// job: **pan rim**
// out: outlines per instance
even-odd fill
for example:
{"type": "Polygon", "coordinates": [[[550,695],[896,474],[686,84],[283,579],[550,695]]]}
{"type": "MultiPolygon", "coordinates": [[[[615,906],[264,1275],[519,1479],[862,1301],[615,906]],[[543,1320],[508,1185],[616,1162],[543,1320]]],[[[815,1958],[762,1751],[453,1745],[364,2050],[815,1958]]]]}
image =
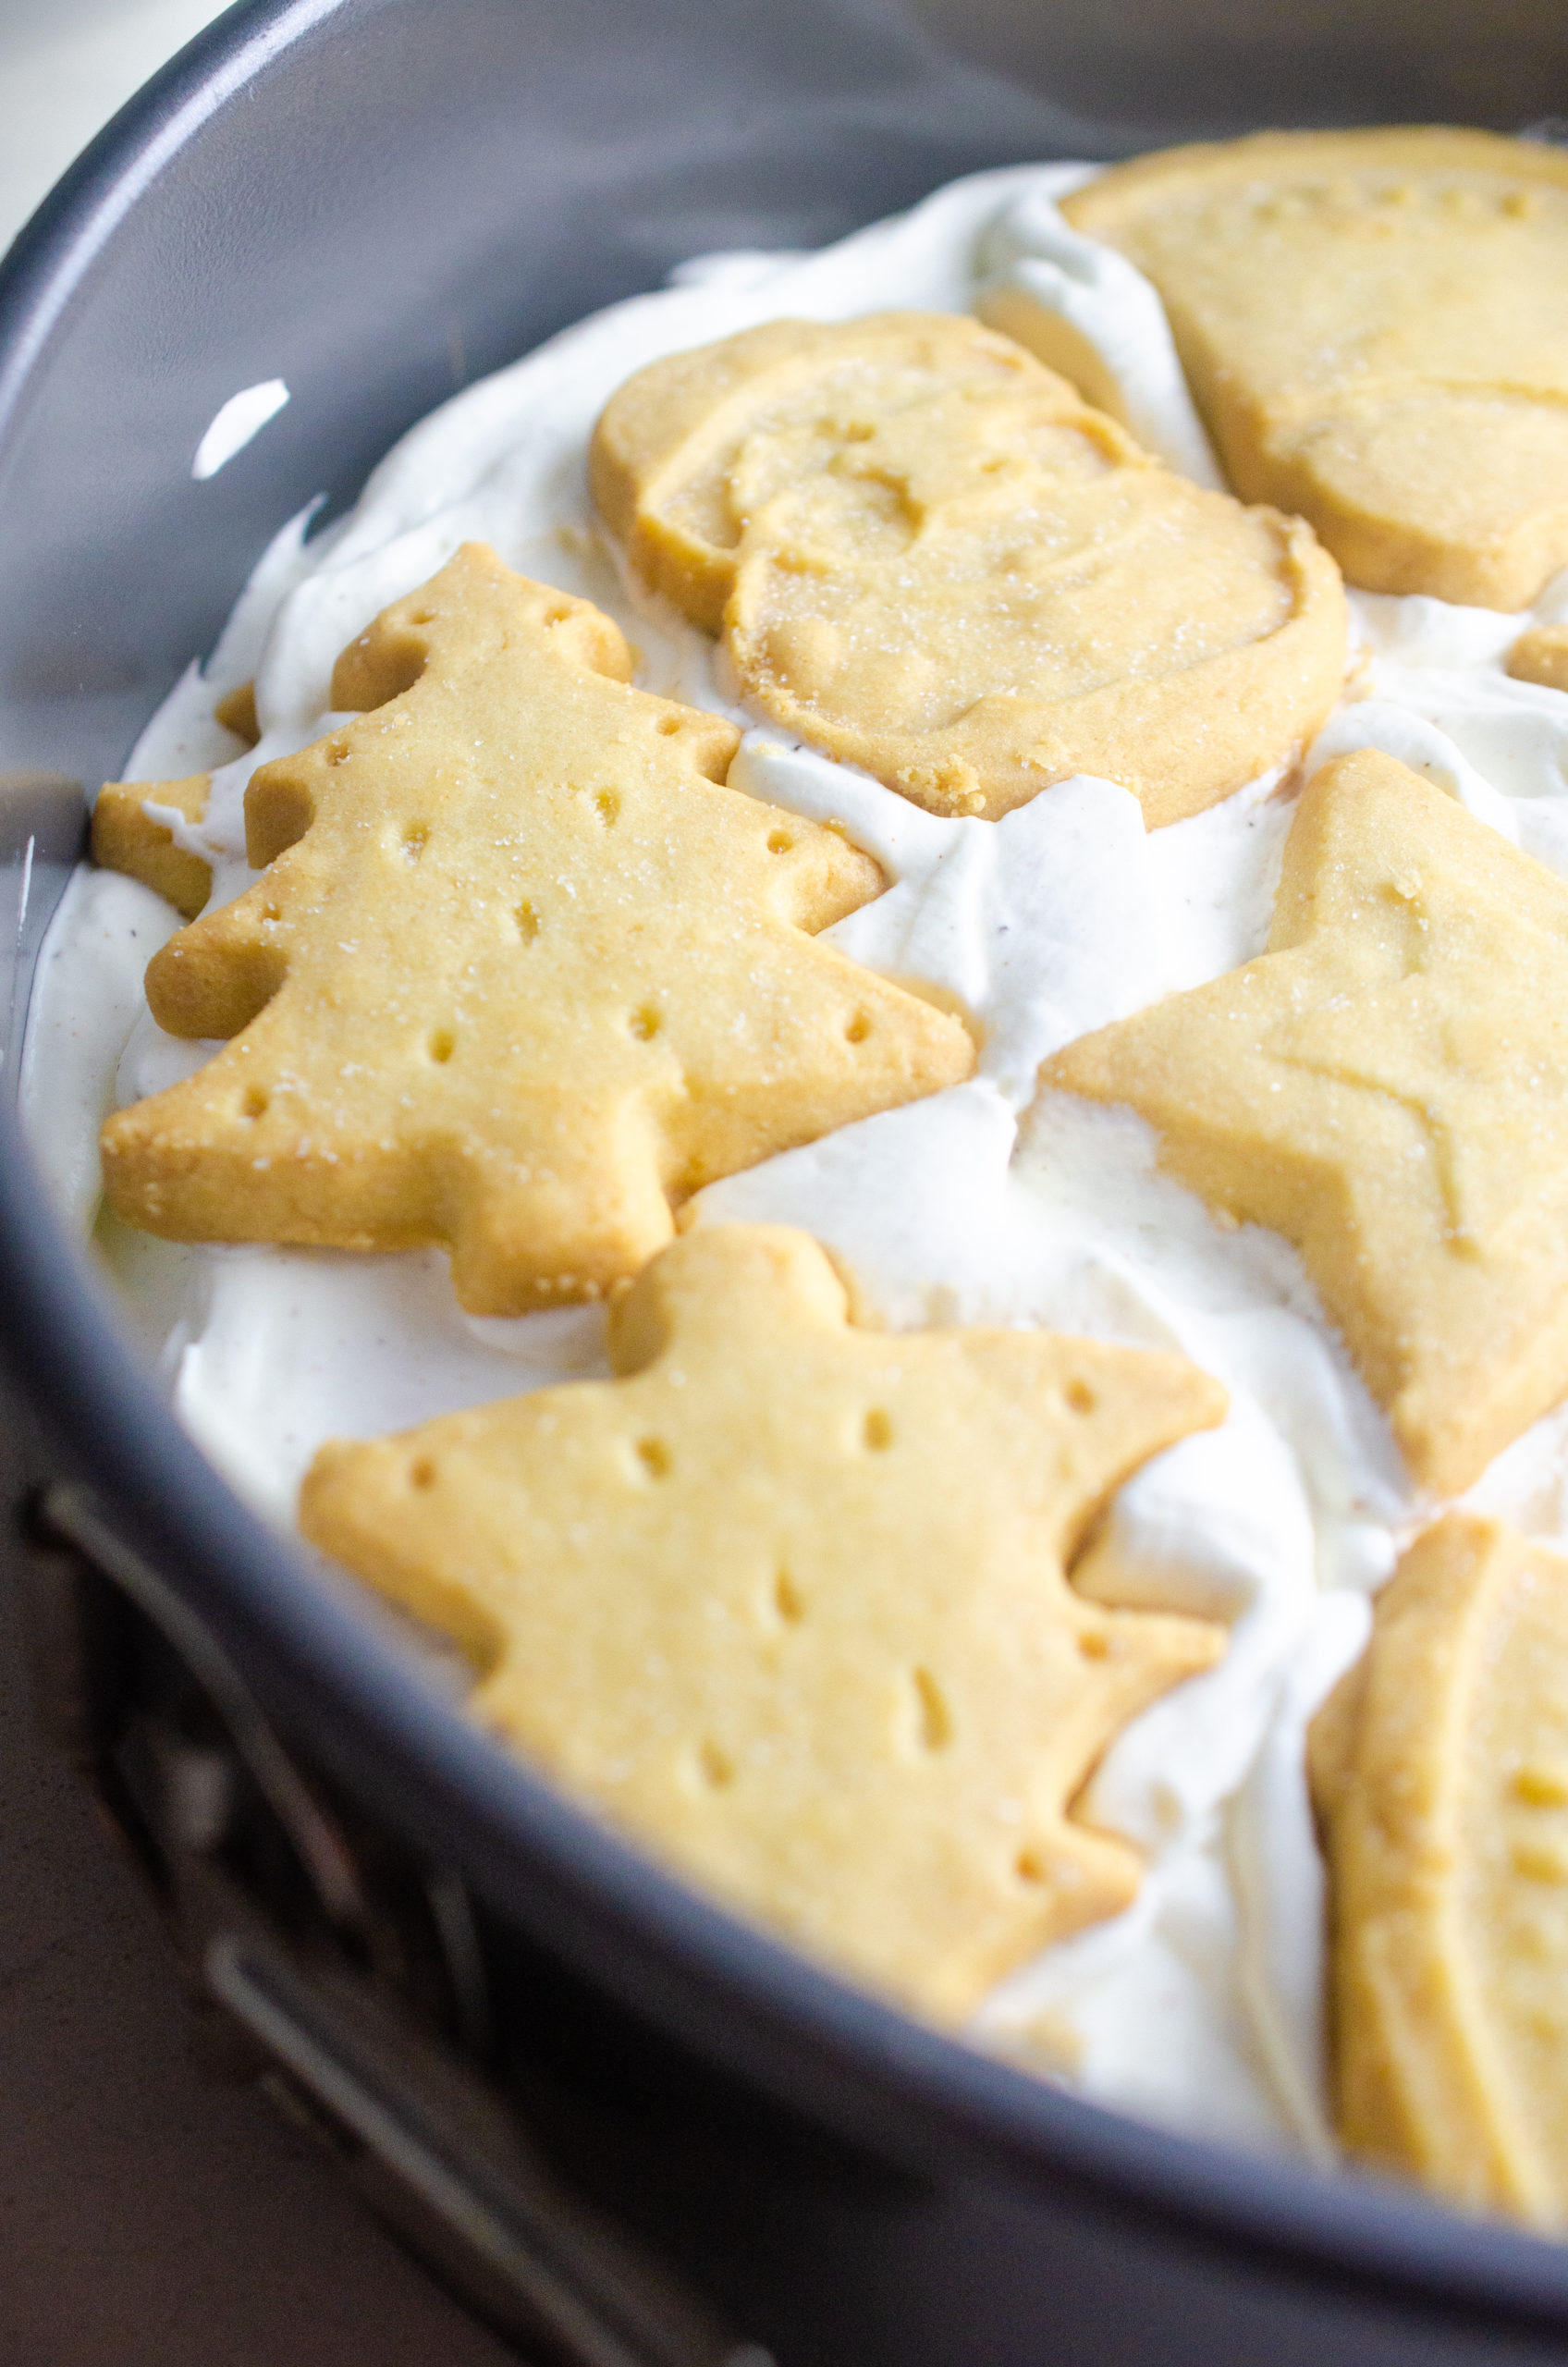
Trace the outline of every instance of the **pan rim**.
{"type": "MultiPolygon", "coordinates": [[[[641,2016],[785,2104],[891,2158],[1054,2188],[1069,2206],[1118,2214],[1180,2243],[1222,2250],[1323,2291],[1374,2288],[1382,2299],[1525,2326],[1568,2329],[1568,2250],[1507,2226],[1466,2220],[1419,2196],[1345,2172],[1324,2173],[1138,2122],[1071,2095],[903,2017],[696,1896],[473,1730],[232,1493],[146,1386],[141,1364],[88,1262],[44,1199],[8,1093],[0,1096],[0,1294],[7,1310],[0,1353],[57,1452],[100,1492],[113,1520],[210,1623],[262,1700],[349,1784],[461,1866],[485,1896],[641,2016]]],[[[42,361],[131,208],[152,202],[165,165],[194,148],[217,114],[251,97],[302,43],[400,0],[240,0],[129,101],[55,187],[0,265],[0,466],[42,361]]]]}

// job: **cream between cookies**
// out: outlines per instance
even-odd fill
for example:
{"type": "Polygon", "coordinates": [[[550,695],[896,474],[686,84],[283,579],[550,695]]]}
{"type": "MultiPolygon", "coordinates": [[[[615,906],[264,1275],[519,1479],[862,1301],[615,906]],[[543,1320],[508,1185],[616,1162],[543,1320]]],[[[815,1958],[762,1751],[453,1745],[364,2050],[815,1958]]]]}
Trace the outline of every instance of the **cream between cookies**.
{"type": "MultiPolygon", "coordinates": [[[[1018,1122],[1044,1052],[1162,992],[1220,974],[1261,947],[1290,806],[1260,784],[1196,819],[1145,839],[1128,792],[1098,781],[1067,784],[997,826],[935,821],[842,767],[753,732],[735,784],[846,828],[894,874],[896,886],[834,935],[854,959],[953,995],[987,1028],[976,1082],[840,1133],[713,1189],[697,1211],[802,1224],[849,1259],[865,1307],[893,1324],[960,1318],[1044,1322],[1188,1350],[1226,1380],[1237,1409],[1221,1432],[1175,1448],[1123,1490],[1081,1584],[1235,1620],[1227,1661],[1152,1710],[1109,1752],[1093,1785],[1097,1815],[1152,1850],[1151,1870],[1131,1912],[1053,1951],[987,2004],[981,2027],[1113,2103],[1261,2141],[1329,2149],[1319,2057],[1319,1871],[1301,1775],[1302,1723],[1365,1634],[1366,1585],[1384,1576],[1415,1509],[1390,1442],[1281,1243],[1250,1233],[1222,1234],[1190,1197],[1152,1172],[1152,1142],[1135,1121],[1053,1099],[1018,1122]]],[[[1050,300],[1048,263],[1072,260],[1072,325],[1099,350],[1142,434],[1198,467],[1147,302],[1131,337],[1130,265],[1065,249],[1049,201],[1085,167],[988,174],[817,257],[729,259],[687,268],[681,287],[590,322],[425,421],[380,468],[353,514],[307,546],[297,521],[265,558],[203,681],[190,675],[145,734],[128,771],[163,779],[233,758],[234,742],[209,721],[214,696],[255,673],[263,745],[217,776],[205,820],[176,834],[220,865],[219,900],[247,885],[238,807],[254,764],[316,737],[337,649],[476,533],[512,564],[609,607],[641,645],[645,686],[729,712],[707,641],[667,617],[635,612],[591,536],[580,458],[598,405],[643,361],[789,311],[838,318],[885,303],[963,309],[1013,274],[1017,301],[1050,300]]],[[[152,1346],[165,1354],[180,1414],[245,1493],[287,1522],[300,1470],[327,1431],[372,1433],[528,1385],[600,1369],[599,1318],[589,1309],[501,1322],[460,1316],[438,1257],[377,1259],[250,1249],[194,1253],[117,1233],[107,1244],[152,1346]]],[[[1522,627],[1568,612],[1550,590],[1529,619],[1417,600],[1356,598],[1378,706],[1342,709],[1324,745],[1384,744],[1549,862],[1565,843],[1568,696],[1505,678],[1500,654],[1522,627]]],[[[107,1020],[173,915],[133,884],[83,874],[53,933],[31,1037],[35,1124],[65,1196],[91,1211],[91,1146],[116,1029],[107,1020]],[[60,1042],[76,1049],[75,1104],[58,1090],[60,1042]]],[[[1554,1416],[1501,1457],[1476,1494],[1528,1527],[1557,1529],[1566,1424],[1554,1416]]],[[[142,1020],[125,1052],[123,1098],[185,1073],[211,1049],[174,1044],[142,1020]]]]}

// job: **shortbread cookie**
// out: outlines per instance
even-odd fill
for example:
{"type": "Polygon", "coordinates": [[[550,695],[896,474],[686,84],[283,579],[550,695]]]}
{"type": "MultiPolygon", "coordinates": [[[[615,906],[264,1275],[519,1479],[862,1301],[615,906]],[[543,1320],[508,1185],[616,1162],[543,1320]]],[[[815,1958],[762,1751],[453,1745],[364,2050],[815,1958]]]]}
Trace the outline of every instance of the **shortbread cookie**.
{"type": "Polygon", "coordinates": [[[1120,427],[1011,340],[959,316],[889,313],[834,325],[785,320],[649,366],[622,386],[598,422],[590,459],[595,498],[643,581],[725,641],[743,697],[786,728],[937,813],[999,816],[1074,772],[1112,779],[1138,794],[1151,826],[1199,811],[1285,757],[1321,723],[1342,684],[1347,625],[1338,572],[1302,524],[1200,489],[1158,465],[1120,427]]]}
{"type": "Polygon", "coordinates": [[[243,742],[246,747],[254,747],[262,737],[257,711],[254,681],[251,681],[238,686],[216,701],[214,709],[214,720],[243,742]]]}
{"type": "Polygon", "coordinates": [[[338,661],[331,693],[338,706],[374,709],[253,775],[245,800],[250,862],[268,875],[242,897],[175,937],[148,967],[147,996],[158,1023],[178,1036],[236,1039],[192,1078],[110,1119],[102,1138],[110,1204],[128,1221],[177,1239],[273,1241],[383,1250],[447,1244],[461,1304],[495,1315],[599,1293],[634,1272],[670,1235],[674,1205],[708,1180],[968,1075],[974,1048],[960,1023],[808,937],[879,891],[878,866],[839,836],[718,785],[739,739],[730,724],[628,687],[631,656],[614,623],[586,604],[512,575],[484,546],[468,546],[426,587],[391,607],[338,661]]]}
{"type": "Polygon", "coordinates": [[[1459,2205],[1513,2211],[1550,2230],[1568,2227],[1568,1559],[1492,1522],[1452,1513],[1416,1542],[1378,1600],[1368,1653],[1320,1714],[1330,1781],[1319,1797],[1333,1872],[1337,2112],[1345,2145],[1366,2161],[1411,2175],[1459,2205]]]}
{"type": "MultiPolygon", "coordinates": [[[[211,774],[201,773],[170,781],[104,783],[92,813],[92,852],[96,864],[140,880],[163,896],[189,920],[202,913],[211,893],[212,865],[203,857],[176,844],[170,826],[147,810],[149,806],[176,810],[190,824],[202,820],[210,798],[211,774]]],[[[253,682],[247,681],[214,704],[214,719],[252,749],[260,739],[253,682]]]]}
{"type": "Polygon", "coordinates": [[[1511,677],[1561,691],[1568,691],[1568,625],[1539,626],[1524,632],[1507,653],[1506,670],[1511,677]]]}
{"type": "Polygon", "coordinates": [[[1021,1331],[865,1331],[847,1324],[845,1290],[815,1243],[784,1228],[719,1227],[696,1230],[662,1254],[609,1318],[615,1382],[571,1384],[435,1420],[398,1439],[323,1448],[301,1491],[304,1533],[406,1609],[457,1639],[484,1672],[475,1711],[568,1787],[717,1895],[844,1970],[939,2018],[960,2017],[999,1976],[1039,1947],[1129,1903],[1140,1875],[1134,1851],[1069,1819],[1066,1809],[1106,1744],[1150,1699],[1219,1655],[1224,1630],[1205,1621],[1106,1608],[1075,1596],[1062,1570],[1109,1492],[1150,1454],[1224,1415],[1223,1389],[1182,1357],[1021,1331]]]}
{"type": "Polygon", "coordinates": [[[1559,150],[1479,132],[1404,127],[1390,129],[1268,134],[1220,145],[1181,148],[1117,167],[1063,200],[1073,227],[1121,250],[1152,279],[1163,298],[1186,374],[1238,494],[1307,517],[1354,584],[1512,610],[1527,605],[1568,556],[1568,158],[1559,150]]]}
{"type": "Polygon", "coordinates": [[[155,890],[189,920],[202,912],[211,891],[212,867],[205,860],[176,843],[171,828],[145,811],[148,802],[178,812],[189,822],[200,821],[207,809],[211,776],[206,772],[163,782],[105,782],[93,807],[91,839],[92,858],[101,867],[119,871],[155,890]]]}
{"type": "Polygon", "coordinates": [[[1568,1392],[1568,887],[1390,755],[1366,751],[1327,764],[1308,785],[1290,835],[1268,952],[1237,971],[1076,1041],[1044,1064],[1044,1083],[1138,1110],[1159,1132],[1161,1164],[1228,1215],[1268,1226],[1293,1242],[1419,1481],[1445,1495],[1464,1489],[1503,1446],[1568,1392]]]}
{"type": "MultiPolygon", "coordinates": [[[[190,920],[202,912],[211,893],[212,866],[204,858],[176,844],[170,826],[146,810],[149,805],[177,811],[189,824],[202,820],[210,798],[211,774],[205,772],[168,781],[104,783],[93,809],[92,834],[92,859],[103,868],[116,870],[151,887],[190,920]]],[[[247,681],[214,704],[214,718],[251,749],[260,739],[253,682],[247,681]]]]}

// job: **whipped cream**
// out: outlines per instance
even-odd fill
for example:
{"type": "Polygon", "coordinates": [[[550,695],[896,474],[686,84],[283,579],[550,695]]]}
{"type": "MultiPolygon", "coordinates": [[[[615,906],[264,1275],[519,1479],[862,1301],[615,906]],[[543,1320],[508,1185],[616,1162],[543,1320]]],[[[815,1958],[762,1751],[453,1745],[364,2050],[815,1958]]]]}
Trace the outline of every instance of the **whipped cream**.
{"type": "MultiPolygon", "coordinates": [[[[1568,618],[1568,576],[1525,616],[1352,594],[1358,648],[1349,695],[1299,765],[1153,836],[1126,790],[1091,778],[1063,782],[998,823],[936,818],[743,712],[714,644],[627,580],[595,524],[583,479],[586,439],[603,401],[643,362],[787,313],[833,320],[892,305],[981,313],[1074,374],[1174,468],[1219,483],[1155,291],[1125,260],[1071,231],[1054,202],[1095,168],[1072,164],[980,174],[818,254],[698,257],[665,290],[600,313],[434,412],[382,461],[352,511],[312,537],[306,510],[274,539],[205,668],[193,666],[143,732],[126,777],[154,781],[211,767],[212,796],[199,824],[153,805],[178,842],[213,864],[214,905],[248,887],[241,803],[252,769],[331,729],[327,685],[337,651],[472,537],[489,541],[513,568],[598,602],[627,630],[643,686],[734,716],[746,730],[731,786],[797,814],[837,822],[884,866],[887,891],[828,933],[848,956],[964,1011],[982,1046],[968,1084],[851,1126],[706,1189],[692,1219],[799,1224],[834,1251],[867,1322],[1030,1324],[1184,1350],[1231,1391],[1228,1421],[1158,1455],[1119,1491],[1074,1579],[1105,1600],[1212,1614],[1230,1625],[1227,1655],[1130,1724],[1096,1771],[1083,1809],[1148,1854],[1135,1905],[1020,1969],[986,2001],[973,2034],[1105,2102],[1191,2129],[1331,2160],[1322,2031],[1323,1881],[1303,1772],[1306,1723],[1366,1637],[1370,1595],[1428,1515],[1290,1246],[1252,1226],[1228,1230],[1157,1168],[1155,1137],[1134,1115],[1035,1090],[1039,1061],[1076,1035],[1231,969],[1263,950],[1298,787],[1329,756],[1370,744],[1398,755],[1510,839],[1568,877],[1568,695],[1507,678],[1505,651],[1527,624],[1568,618]],[[248,754],[212,718],[215,699],[253,677],[263,741],[248,754]]],[[[463,1315],[438,1252],[378,1257],[254,1246],[193,1250],[136,1235],[101,1216],[96,1239],[184,1423],[244,1498],[287,1528],[300,1476],[325,1437],[373,1435],[459,1405],[605,1371],[602,1312],[585,1306],[504,1321],[463,1315]]],[[[135,882],[84,871],[67,894],[44,950],[23,1065],[24,1115],[59,1203],[85,1226],[95,1208],[96,1131],[106,1110],[180,1077],[216,1049],[164,1037],[146,1012],[140,975],[176,915],[135,882]]],[[[1558,1411],[1500,1456],[1468,1501],[1568,1542],[1568,1411],[1558,1411]]]]}

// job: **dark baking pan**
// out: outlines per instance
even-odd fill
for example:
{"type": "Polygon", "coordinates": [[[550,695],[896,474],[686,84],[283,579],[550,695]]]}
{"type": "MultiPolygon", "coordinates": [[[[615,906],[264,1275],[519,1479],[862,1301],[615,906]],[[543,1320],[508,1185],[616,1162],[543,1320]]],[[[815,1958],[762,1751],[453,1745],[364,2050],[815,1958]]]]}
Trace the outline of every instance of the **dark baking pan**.
{"type": "MultiPolygon", "coordinates": [[[[898,2018],[695,1900],[468,1730],[374,1632],[242,1509],[167,1417],[82,1254],[55,1226],[17,1135],[8,1091],[0,1106],[0,1317],[13,1393],[4,1422],[15,1569],[33,1622],[44,1710],[156,1883],[229,2049],[303,2100],[382,2209],[531,2354],[609,2367],[1011,2367],[1488,2361],[1568,2358],[1568,2252],[1380,2189],[1185,2141],[1089,2107],[898,2018]]],[[[0,955],[7,1079],[41,928],[80,840],[80,782],[116,772],[138,725],[220,621],[272,530],[320,489],[340,506],[397,433],[457,386],[704,247],[820,242],[974,166],[1286,122],[1444,117],[1511,127],[1568,110],[1568,29],[1554,0],[1493,6],[1146,0],[1141,6],[964,0],[251,0],[202,36],[112,125],[41,211],[0,275],[0,955]],[[192,482],[194,444],[235,388],[281,374],[293,401],[218,477],[192,482]]]]}

